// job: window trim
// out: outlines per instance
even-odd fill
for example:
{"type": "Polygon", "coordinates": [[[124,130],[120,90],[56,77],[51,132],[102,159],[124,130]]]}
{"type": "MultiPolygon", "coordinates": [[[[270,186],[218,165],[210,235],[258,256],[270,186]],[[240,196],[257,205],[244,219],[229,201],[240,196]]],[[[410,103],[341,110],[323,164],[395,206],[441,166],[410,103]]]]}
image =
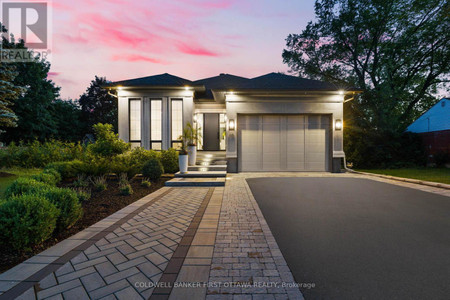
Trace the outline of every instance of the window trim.
{"type": "Polygon", "coordinates": [[[184,129],[184,99],[182,98],[170,98],[170,134],[171,138],[170,145],[173,149],[173,144],[183,142],[180,140],[175,140],[173,136],[173,107],[172,105],[174,101],[178,101],[182,103],[181,107],[182,123],[182,133],[184,129]]]}
{"type": "Polygon", "coordinates": [[[149,144],[150,149],[153,149],[153,143],[161,143],[161,149],[162,151],[163,142],[162,144],[163,132],[163,99],[161,98],[150,98],[149,100],[150,120],[149,124],[150,136],[150,146],[149,144]],[[152,101],[160,101],[161,105],[161,140],[153,140],[152,137],[152,101]]]}
{"type": "Polygon", "coordinates": [[[128,98],[128,125],[129,143],[140,143],[142,147],[142,121],[143,115],[142,106],[143,108],[142,98],[138,97],[130,97],[132,98],[128,98]],[[141,135],[139,140],[132,140],[131,137],[131,101],[140,101],[140,135],[141,135]]]}

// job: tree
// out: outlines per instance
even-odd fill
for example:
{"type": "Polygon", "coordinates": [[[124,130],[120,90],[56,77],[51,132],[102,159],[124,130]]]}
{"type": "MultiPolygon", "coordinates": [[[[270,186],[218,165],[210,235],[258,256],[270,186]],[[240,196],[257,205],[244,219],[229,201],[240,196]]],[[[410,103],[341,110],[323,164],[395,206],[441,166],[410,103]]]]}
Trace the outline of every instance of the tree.
{"type": "Polygon", "coordinates": [[[422,113],[437,101],[435,94],[438,89],[446,86],[450,69],[450,33],[449,2],[444,0],[318,0],[315,5],[316,21],[308,24],[301,34],[292,34],[287,37],[287,48],[283,52],[283,60],[290,66],[291,71],[308,78],[330,81],[343,88],[353,85],[363,89],[365,93],[345,105],[346,125],[346,152],[362,165],[374,152],[378,151],[381,159],[398,143],[392,143],[392,139],[398,142],[407,126],[422,113]]]}
{"type": "Polygon", "coordinates": [[[95,76],[95,79],[91,81],[90,85],[84,94],[80,96],[79,102],[82,112],[82,119],[87,127],[87,130],[92,130],[94,124],[101,123],[112,124],[115,132],[117,132],[118,108],[117,98],[110,95],[106,89],[101,87],[108,82],[105,77],[101,77],[95,76]]]}
{"type": "MultiPolygon", "coordinates": [[[[11,108],[11,107],[16,99],[19,98],[20,94],[24,91],[22,87],[15,85],[13,81],[17,77],[18,73],[15,71],[15,67],[13,65],[5,63],[0,63],[0,134],[5,131],[1,129],[1,128],[12,127],[16,127],[18,118],[11,108]]],[[[0,28],[1,32],[7,32],[3,25],[0,22],[0,28]]]]}
{"type": "MultiPolygon", "coordinates": [[[[13,103],[12,109],[16,114],[18,118],[17,127],[8,129],[4,135],[5,141],[20,141],[18,140],[29,141],[35,139],[43,140],[51,138],[57,134],[57,125],[52,115],[50,107],[53,101],[59,97],[59,89],[52,81],[47,79],[47,77],[50,67],[50,63],[37,57],[34,62],[17,62],[9,64],[15,67],[17,75],[10,83],[16,86],[20,86],[26,88],[23,92],[13,103]]],[[[14,39],[9,41],[2,37],[2,44],[4,49],[27,49],[24,44],[23,39],[16,43],[14,39]]]]}
{"type": "Polygon", "coordinates": [[[72,100],[64,100],[58,99],[52,102],[50,107],[53,119],[56,123],[57,133],[54,137],[55,139],[67,141],[80,141],[83,137],[85,133],[84,131],[85,127],[81,119],[81,110],[77,104],[72,100]]]}

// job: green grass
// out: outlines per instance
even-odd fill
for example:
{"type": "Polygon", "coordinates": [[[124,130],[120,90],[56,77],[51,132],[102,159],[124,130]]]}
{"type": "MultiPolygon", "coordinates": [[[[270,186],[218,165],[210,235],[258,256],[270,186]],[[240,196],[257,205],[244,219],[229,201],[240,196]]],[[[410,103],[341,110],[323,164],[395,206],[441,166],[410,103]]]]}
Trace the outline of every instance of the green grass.
{"type": "Polygon", "coordinates": [[[360,170],[356,170],[358,171],[370,173],[380,174],[393,176],[405,178],[409,178],[421,180],[426,181],[437,182],[441,183],[450,184],[450,168],[405,168],[403,169],[380,169],[360,170]]]}
{"type": "Polygon", "coordinates": [[[26,177],[38,174],[43,170],[41,169],[34,169],[14,168],[6,168],[4,169],[0,169],[0,172],[12,174],[15,176],[1,177],[0,178],[0,197],[1,197],[6,189],[13,181],[19,177],[26,177]]]}

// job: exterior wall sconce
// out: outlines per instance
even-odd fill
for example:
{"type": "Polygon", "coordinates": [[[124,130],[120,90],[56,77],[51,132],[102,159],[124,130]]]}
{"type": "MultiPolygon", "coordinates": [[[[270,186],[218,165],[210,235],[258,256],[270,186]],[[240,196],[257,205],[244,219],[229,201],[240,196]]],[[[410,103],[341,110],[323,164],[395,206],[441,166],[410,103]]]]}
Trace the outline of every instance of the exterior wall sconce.
{"type": "Polygon", "coordinates": [[[338,131],[342,130],[343,126],[343,124],[342,120],[338,119],[336,119],[335,122],[335,130],[338,131]]]}
{"type": "Polygon", "coordinates": [[[193,122],[196,123],[198,119],[198,118],[197,114],[194,114],[193,118],[193,122]]]}
{"type": "Polygon", "coordinates": [[[230,119],[228,122],[228,128],[230,131],[234,131],[235,129],[235,121],[234,119],[230,119]]]}

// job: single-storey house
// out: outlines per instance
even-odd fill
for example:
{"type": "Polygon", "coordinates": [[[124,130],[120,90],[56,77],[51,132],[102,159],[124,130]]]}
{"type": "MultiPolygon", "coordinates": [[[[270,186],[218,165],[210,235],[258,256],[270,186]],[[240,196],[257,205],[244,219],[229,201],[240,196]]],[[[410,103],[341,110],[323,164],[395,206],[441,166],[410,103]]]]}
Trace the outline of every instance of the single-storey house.
{"type": "Polygon", "coordinates": [[[433,156],[439,153],[450,153],[450,98],[442,98],[441,100],[424,113],[406,129],[408,131],[417,133],[421,136],[424,147],[429,160],[431,163],[433,160],[433,156]]]}
{"type": "Polygon", "coordinates": [[[211,151],[225,151],[228,164],[228,172],[280,171],[322,171],[339,172],[343,156],[343,102],[351,99],[359,92],[356,88],[344,89],[329,83],[276,73],[271,73],[251,79],[227,74],[195,81],[185,79],[165,73],[159,75],[113,82],[104,87],[117,92],[118,100],[118,119],[119,137],[132,145],[157,150],[180,147],[180,137],[184,127],[189,122],[202,132],[202,137],[197,149],[211,151]]]}

